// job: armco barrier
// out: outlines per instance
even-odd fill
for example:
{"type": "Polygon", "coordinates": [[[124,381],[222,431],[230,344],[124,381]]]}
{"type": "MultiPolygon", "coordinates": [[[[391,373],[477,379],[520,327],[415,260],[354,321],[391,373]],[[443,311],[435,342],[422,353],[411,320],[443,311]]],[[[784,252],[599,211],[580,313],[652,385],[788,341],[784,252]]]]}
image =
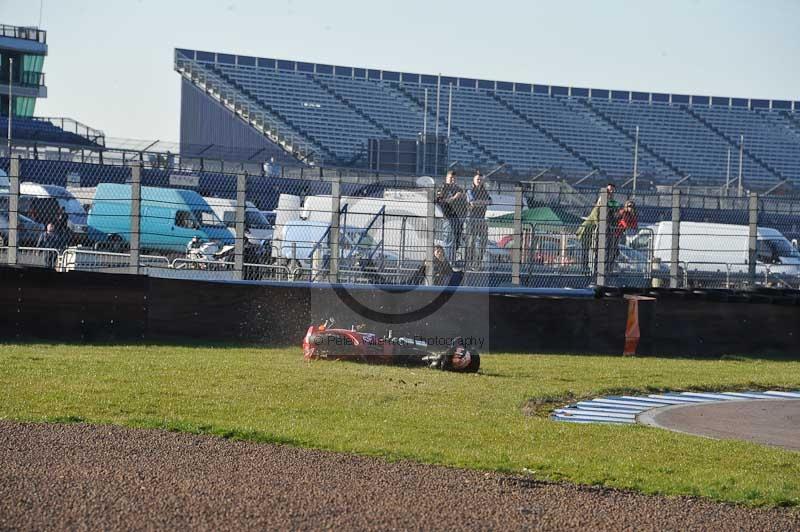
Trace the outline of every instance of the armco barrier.
{"type": "MultiPolygon", "coordinates": [[[[387,328],[344,309],[340,299],[329,286],[307,283],[204,282],[85,272],[60,273],[42,269],[1,267],[0,272],[0,332],[6,340],[113,341],[117,342],[173,340],[195,342],[241,342],[267,346],[298,345],[308,325],[335,313],[340,325],[362,323],[381,332],[387,328]]],[[[621,292],[603,293],[596,297],[584,291],[545,292],[460,289],[443,309],[413,324],[390,325],[396,335],[415,334],[441,337],[479,330],[487,332],[492,352],[611,354],[623,353],[629,304],[621,292]]],[[[798,358],[800,350],[800,296],[794,291],[768,296],[717,291],[699,293],[653,289],[645,294],[653,298],[639,301],[640,340],[637,355],[710,356],[745,354],[798,358]]],[[[370,307],[397,311],[414,305],[419,291],[361,289],[371,297],[370,307]]]]}

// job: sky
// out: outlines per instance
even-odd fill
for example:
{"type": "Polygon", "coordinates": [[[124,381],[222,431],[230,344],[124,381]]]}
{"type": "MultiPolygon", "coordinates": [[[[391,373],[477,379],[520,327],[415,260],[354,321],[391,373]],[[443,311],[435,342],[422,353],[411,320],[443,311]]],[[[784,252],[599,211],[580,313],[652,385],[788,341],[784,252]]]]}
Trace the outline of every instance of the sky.
{"type": "Polygon", "coordinates": [[[68,117],[105,132],[108,137],[170,141],[179,140],[180,76],[172,70],[175,47],[312,62],[496,80],[571,86],[755,98],[800,100],[800,0],[660,0],[579,0],[475,1],[471,0],[337,1],[313,0],[0,0],[0,24],[39,25],[48,32],[49,53],[44,65],[49,97],[37,104],[36,115],[68,117]]]}

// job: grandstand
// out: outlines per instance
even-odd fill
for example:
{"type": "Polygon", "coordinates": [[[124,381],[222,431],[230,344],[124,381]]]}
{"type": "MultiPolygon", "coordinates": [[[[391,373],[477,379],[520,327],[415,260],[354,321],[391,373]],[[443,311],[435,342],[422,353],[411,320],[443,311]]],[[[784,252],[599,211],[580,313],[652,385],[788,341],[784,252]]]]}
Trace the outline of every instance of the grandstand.
{"type": "MultiPolygon", "coordinates": [[[[56,118],[34,117],[27,118],[13,117],[12,122],[12,138],[15,145],[24,146],[50,145],[91,149],[99,149],[103,147],[105,140],[104,134],[100,131],[95,130],[74,120],[66,118],[56,118]]],[[[6,132],[8,128],[8,117],[4,116],[0,118],[0,130],[6,132]]]]}
{"type": "Polygon", "coordinates": [[[101,132],[68,118],[47,118],[34,116],[37,99],[48,97],[43,70],[44,60],[48,53],[47,32],[37,28],[0,25],[0,86],[5,88],[0,96],[0,130],[5,136],[9,132],[9,119],[11,123],[11,140],[16,147],[60,146],[65,148],[90,149],[101,149],[104,145],[104,134],[101,132]]]}
{"type": "Polygon", "coordinates": [[[225,131],[232,142],[246,142],[270,157],[279,151],[298,162],[329,166],[364,167],[369,164],[368,146],[371,139],[417,139],[422,132],[449,134],[448,161],[462,166],[491,168],[504,164],[510,175],[531,176],[545,171],[575,184],[585,178],[627,181],[633,173],[635,151],[637,155],[637,178],[655,184],[671,184],[688,179],[695,186],[722,187],[737,180],[740,164],[745,187],[758,191],[797,183],[800,178],[800,102],[578,88],[418,74],[176,49],[175,68],[182,76],[181,144],[188,145],[219,145],[219,131],[225,131]]]}

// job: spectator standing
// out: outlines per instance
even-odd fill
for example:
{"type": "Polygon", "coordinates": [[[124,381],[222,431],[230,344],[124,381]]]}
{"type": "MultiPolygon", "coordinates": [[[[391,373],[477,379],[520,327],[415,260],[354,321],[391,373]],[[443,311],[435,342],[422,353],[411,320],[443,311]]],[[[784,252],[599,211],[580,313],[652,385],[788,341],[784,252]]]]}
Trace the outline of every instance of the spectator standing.
{"type": "Polygon", "coordinates": [[[443,213],[447,220],[449,229],[449,239],[447,239],[449,248],[449,260],[453,262],[456,258],[458,249],[461,245],[464,218],[467,214],[468,204],[466,193],[456,182],[456,172],[453,170],[449,170],[446,175],[444,184],[437,194],[437,202],[442,209],[443,213]]]}
{"type": "Polygon", "coordinates": [[[59,239],[59,243],[64,247],[70,244],[71,236],[69,225],[69,219],[67,214],[63,208],[59,206],[59,210],[55,218],[55,232],[59,239]]]}
{"type": "MultiPolygon", "coordinates": [[[[582,250],[582,264],[584,269],[589,269],[590,257],[595,256],[592,265],[596,267],[596,255],[598,243],[597,233],[599,224],[601,203],[602,197],[599,197],[591,212],[577,230],[576,234],[581,244],[582,250]]],[[[621,205],[614,197],[616,189],[614,183],[608,183],[606,187],[607,196],[606,217],[606,266],[610,266],[616,258],[618,251],[618,244],[611,244],[616,242],[615,237],[618,222],[617,215],[621,205]],[[617,252],[612,250],[617,246],[617,252]]]]}
{"type": "Polygon", "coordinates": [[[629,231],[635,231],[638,227],[638,215],[635,204],[633,200],[627,200],[624,204],[623,208],[619,210],[616,217],[617,221],[617,234],[622,235],[629,231]]]}
{"type": "MultiPolygon", "coordinates": [[[[64,250],[63,238],[59,234],[54,223],[47,223],[45,232],[42,233],[37,240],[36,247],[44,249],[55,249],[60,252],[64,250]]],[[[44,256],[46,260],[46,266],[52,268],[56,267],[56,256],[48,253],[44,256]]]]}
{"type": "Polygon", "coordinates": [[[56,230],[55,224],[51,223],[47,223],[45,232],[41,233],[37,241],[36,247],[40,248],[55,249],[59,249],[61,240],[56,230]]]}
{"type": "Polygon", "coordinates": [[[280,177],[281,171],[281,167],[275,161],[275,157],[270,157],[269,161],[264,163],[264,175],[271,178],[280,177]]]}
{"type": "Polygon", "coordinates": [[[616,222],[611,242],[609,247],[610,251],[609,264],[612,265],[614,264],[619,255],[619,247],[622,242],[627,231],[635,231],[638,227],[638,214],[636,210],[635,203],[631,200],[627,200],[621,209],[616,212],[615,217],[616,222]]]}
{"type": "Polygon", "coordinates": [[[488,240],[488,226],[485,217],[487,207],[492,203],[491,196],[485,188],[484,177],[478,170],[473,178],[473,185],[467,192],[467,198],[469,205],[469,212],[467,220],[467,239],[466,258],[467,266],[479,270],[482,263],[488,240]]]}

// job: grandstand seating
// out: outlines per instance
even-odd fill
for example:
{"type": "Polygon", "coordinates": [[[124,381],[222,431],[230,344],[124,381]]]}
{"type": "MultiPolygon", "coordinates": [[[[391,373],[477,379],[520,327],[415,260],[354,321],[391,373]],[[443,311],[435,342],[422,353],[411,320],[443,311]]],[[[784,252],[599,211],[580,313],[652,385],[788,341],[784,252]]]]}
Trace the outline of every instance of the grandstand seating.
{"type": "Polygon", "coordinates": [[[800,178],[800,103],[642,93],[547,86],[412,74],[182,50],[176,50],[176,70],[181,61],[217,74],[249,100],[267,111],[291,135],[299,135],[316,147],[317,164],[365,166],[368,139],[412,139],[422,132],[425,119],[429,133],[450,131],[449,159],[465,166],[491,167],[504,162],[510,170],[526,176],[550,168],[573,181],[593,172],[604,178],[627,179],[632,175],[636,130],[638,126],[638,173],[658,183],[672,183],[690,174],[692,185],[720,186],[738,174],[739,138],[744,134],[743,173],[746,186],[758,189],[769,188],[781,182],[797,183],[800,178]],[[451,89],[452,93],[452,119],[448,122],[451,89]]]}
{"type": "MultiPolygon", "coordinates": [[[[17,143],[21,142],[35,144],[60,145],[90,148],[98,148],[102,146],[103,138],[102,133],[95,131],[69,119],[53,119],[33,117],[29,118],[13,117],[12,122],[12,138],[17,143]],[[84,134],[68,131],[58,125],[53,121],[75,126],[76,132],[80,130],[84,134]]],[[[8,128],[8,117],[3,115],[0,119],[0,130],[5,134],[8,128]]]]}

